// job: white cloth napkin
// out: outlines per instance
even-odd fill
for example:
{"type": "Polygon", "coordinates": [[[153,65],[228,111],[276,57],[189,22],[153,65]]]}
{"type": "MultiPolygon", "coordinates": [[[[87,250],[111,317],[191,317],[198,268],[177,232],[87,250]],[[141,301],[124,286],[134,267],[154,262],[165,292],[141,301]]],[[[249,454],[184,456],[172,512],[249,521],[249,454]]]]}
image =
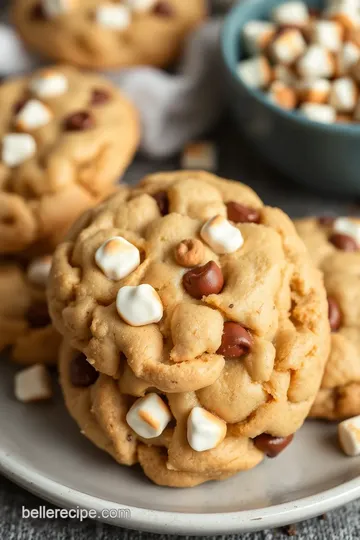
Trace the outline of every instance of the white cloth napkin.
{"type": "MultiPolygon", "coordinates": [[[[183,58],[175,74],[170,74],[164,71],[147,66],[130,68],[105,74],[130,97],[139,110],[142,124],[142,133],[141,150],[152,158],[164,158],[180,151],[186,142],[198,137],[211,127],[222,112],[224,101],[224,94],[222,86],[222,78],[219,74],[220,65],[219,36],[222,21],[221,17],[213,17],[190,36],[186,45],[183,58]]],[[[6,23],[0,23],[0,77],[29,72],[44,62],[37,56],[26,51],[12,27],[6,23]]],[[[213,0],[215,9],[228,7],[232,0],[213,0]]]]}

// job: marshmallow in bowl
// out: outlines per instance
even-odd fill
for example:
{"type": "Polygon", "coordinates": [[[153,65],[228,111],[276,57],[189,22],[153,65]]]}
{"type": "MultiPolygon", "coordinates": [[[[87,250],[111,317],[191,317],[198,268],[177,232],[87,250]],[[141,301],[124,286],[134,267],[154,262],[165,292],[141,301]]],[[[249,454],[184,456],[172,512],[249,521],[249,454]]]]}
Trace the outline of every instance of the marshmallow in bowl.
{"type": "Polygon", "coordinates": [[[313,79],[318,78],[325,78],[332,77],[335,72],[335,62],[330,52],[324,47],[318,44],[311,44],[308,48],[303,56],[299,60],[297,63],[297,69],[300,76],[306,79],[309,78],[313,79]]]}
{"type": "Polygon", "coordinates": [[[120,236],[116,236],[109,239],[98,248],[95,255],[95,260],[98,266],[109,279],[116,281],[124,278],[136,269],[140,264],[140,253],[137,247],[130,243],[124,238],[120,236]]]}
{"type": "Polygon", "coordinates": [[[328,124],[336,122],[336,112],[334,108],[326,104],[322,104],[305,102],[301,104],[299,111],[310,120],[321,123],[326,123],[328,124]]]}
{"type": "Polygon", "coordinates": [[[271,101],[284,109],[290,110],[295,108],[297,103],[297,96],[295,90],[288,85],[280,81],[274,81],[270,86],[268,96],[271,101]]]}
{"type": "Polygon", "coordinates": [[[239,76],[247,86],[254,88],[264,88],[270,83],[272,74],[271,67],[269,62],[265,56],[256,56],[239,62],[237,68],[237,72],[239,76]]]}
{"type": "Polygon", "coordinates": [[[297,89],[298,95],[301,101],[305,102],[318,103],[325,103],[328,101],[331,89],[331,82],[326,79],[315,79],[317,80],[301,81],[297,84],[297,89]]]}
{"type": "Polygon", "coordinates": [[[304,2],[298,1],[291,1],[282,4],[276,7],[272,12],[272,17],[273,21],[279,25],[288,25],[304,27],[308,23],[309,19],[309,12],[307,6],[304,2]]]}
{"type": "Polygon", "coordinates": [[[64,13],[69,11],[75,7],[76,7],[77,0],[42,0],[42,4],[41,4],[45,14],[50,18],[56,17],[61,15],[64,13]]]}
{"type": "Polygon", "coordinates": [[[271,52],[272,56],[277,63],[281,63],[287,65],[291,64],[299,58],[306,50],[306,43],[300,31],[296,29],[288,29],[283,32],[273,40],[271,47],[271,52]]]}
{"type": "Polygon", "coordinates": [[[312,23],[310,35],[313,42],[321,45],[331,52],[335,53],[339,51],[343,44],[343,40],[344,30],[340,23],[333,21],[321,20],[317,20],[312,23]]]}
{"type": "Polygon", "coordinates": [[[337,57],[337,70],[340,75],[345,75],[349,74],[352,68],[357,62],[360,58],[360,49],[357,45],[350,41],[346,41],[343,45],[339,51],[337,57]]]}
{"type": "Polygon", "coordinates": [[[3,136],[2,141],[2,162],[9,167],[15,167],[20,165],[35,154],[36,150],[36,142],[32,135],[25,133],[8,133],[3,136]]]}
{"type": "Polygon", "coordinates": [[[129,27],[131,22],[131,12],[129,7],[121,4],[106,3],[102,4],[96,8],[95,19],[99,25],[119,30],[123,30],[129,27]]]}
{"type": "Polygon", "coordinates": [[[68,88],[68,80],[65,75],[61,73],[51,69],[45,71],[39,76],[33,77],[30,82],[29,86],[29,90],[39,98],[50,98],[58,96],[63,94],[67,92],[68,88]]]}
{"type": "Polygon", "coordinates": [[[336,233],[343,234],[350,237],[354,239],[356,243],[360,246],[360,223],[357,223],[348,218],[344,217],[339,217],[334,221],[333,228],[333,232],[336,233]]]}
{"type": "Polygon", "coordinates": [[[237,251],[243,245],[244,241],[241,233],[239,229],[233,225],[221,215],[217,215],[205,222],[201,229],[200,234],[202,238],[216,253],[220,254],[231,253],[237,251]]]}
{"type": "Polygon", "coordinates": [[[172,418],[171,413],[167,405],[157,393],[149,393],[144,397],[137,400],[132,406],[128,412],[126,418],[127,423],[136,434],[146,439],[157,437],[162,433],[172,418]]]}
{"type": "Polygon", "coordinates": [[[343,421],[338,425],[338,437],[340,445],[345,454],[349,456],[356,456],[360,454],[360,416],[356,416],[343,421]]]}
{"type": "Polygon", "coordinates": [[[360,24],[360,17],[358,9],[354,9],[351,5],[343,4],[330,6],[324,13],[328,19],[336,21],[340,23],[346,31],[355,30],[360,24]]]}
{"type": "Polygon", "coordinates": [[[227,431],[227,427],[225,422],[202,407],[194,407],[189,414],[187,422],[187,436],[188,442],[192,449],[198,452],[200,452],[212,449],[216,447],[224,440],[227,431]]]}
{"type": "Polygon", "coordinates": [[[353,111],[357,102],[358,95],[358,91],[357,86],[353,79],[349,77],[343,77],[335,80],[332,84],[329,100],[329,104],[334,107],[337,112],[345,113],[353,111]]]}
{"type": "Polygon", "coordinates": [[[244,45],[247,52],[252,55],[260,54],[263,50],[267,47],[274,35],[276,30],[276,26],[272,22],[259,20],[253,20],[246,23],[243,28],[243,35],[244,45]]]}
{"type": "Polygon", "coordinates": [[[137,286],[125,286],[119,289],[116,300],[116,308],[121,318],[130,325],[137,327],[159,322],[162,318],[163,314],[163,306],[160,297],[152,286],[148,284],[142,284],[137,286]]]}
{"type": "Polygon", "coordinates": [[[38,100],[34,99],[31,99],[24,105],[16,116],[15,120],[15,124],[18,129],[24,131],[30,131],[35,130],[48,124],[51,120],[53,115],[49,108],[38,100]]]}
{"type": "Polygon", "coordinates": [[[49,255],[43,255],[45,256],[38,257],[32,260],[27,269],[27,277],[31,285],[34,285],[40,287],[45,288],[47,283],[51,268],[52,262],[52,257],[49,255]]]}

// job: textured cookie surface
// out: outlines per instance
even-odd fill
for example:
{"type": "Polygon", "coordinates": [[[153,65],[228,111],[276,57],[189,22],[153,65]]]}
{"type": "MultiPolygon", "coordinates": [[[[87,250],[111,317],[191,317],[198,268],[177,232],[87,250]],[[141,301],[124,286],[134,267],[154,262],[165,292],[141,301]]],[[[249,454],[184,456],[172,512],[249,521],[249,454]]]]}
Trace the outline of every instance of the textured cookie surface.
{"type": "Polygon", "coordinates": [[[46,256],[35,259],[25,268],[15,263],[4,263],[0,265],[0,293],[1,297],[0,312],[0,351],[10,347],[10,358],[16,362],[23,365],[41,364],[56,365],[58,358],[58,351],[61,341],[60,336],[53,326],[47,309],[46,292],[46,274],[49,270],[50,258],[46,256]]]}
{"type": "Polygon", "coordinates": [[[0,171],[0,252],[5,253],[27,250],[50,252],[76,218],[106,195],[123,172],[135,152],[139,135],[137,115],[133,107],[111,83],[98,75],[84,74],[71,67],[59,66],[38,71],[29,76],[11,80],[0,86],[0,144],[1,148],[0,171]]]}
{"type": "MultiPolygon", "coordinates": [[[[120,399],[126,412],[136,399],[155,391],[166,399],[175,427],[167,428],[160,436],[166,443],[147,443],[132,430],[133,439],[142,442],[137,448],[137,458],[147,474],[157,483],[169,485],[194,485],[208,479],[223,478],[257,464],[265,454],[254,442],[258,436],[288,437],[302,425],[318,390],[329,348],[329,327],[325,292],[320,274],[314,267],[290,220],[280,210],[264,206],[252,190],[241,184],[220,179],[207,173],[185,171],[152,175],[144,179],[136,190],[121,186],[117,194],[96,209],[87,213],[73,228],[68,238],[56,251],[49,283],[49,308],[56,327],[74,348],[81,352],[100,375],[92,389],[101,386],[108,403],[97,420],[109,436],[113,455],[115,446],[120,451],[125,434],[116,435],[111,418],[121,415],[117,403],[120,399]],[[225,426],[226,437],[207,451],[196,450],[188,443],[190,414],[196,407],[209,414],[213,433],[225,426]],[[126,263],[127,275],[116,279],[111,262],[115,252],[122,265],[126,263]],[[134,247],[141,253],[137,264],[133,257],[134,247]],[[149,319],[138,325],[140,315],[149,319]],[[180,472],[191,476],[185,480],[180,472]]],[[[69,409],[83,428],[87,421],[74,411],[77,390],[64,375],[62,382],[69,409]]],[[[93,390],[88,388],[86,412],[97,410],[91,397],[93,390]]],[[[129,464],[129,457],[123,460],[116,453],[118,462],[129,464]]]]}
{"type": "MultiPolygon", "coordinates": [[[[324,282],[329,300],[329,315],[333,328],[331,339],[331,350],[319,393],[310,412],[310,416],[335,420],[360,414],[360,313],[359,309],[360,289],[360,252],[359,247],[352,251],[348,251],[350,245],[354,247],[354,242],[349,244],[349,240],[343,239],[334,243],[334,219],[313,218],[296,221],[296,228],[307,246],[313,259],[324,275],[324,282]]],[[[353,220],[354,224],[360,225],[359,220],[353,220]]]]}
{"type": "Polygon", "coordinates": [[[122,2],[115,2],[92,0],[59,0],[59,9],[49,9],[50,0],[14,0],[13,5],[13,21],[23,39],[30,47],[51,58],[90,68],[109,68],[145,64],[164,67],[177,57],[189,32],[197,26],[206,16],[205,0],[126,0],[122,2]]]}

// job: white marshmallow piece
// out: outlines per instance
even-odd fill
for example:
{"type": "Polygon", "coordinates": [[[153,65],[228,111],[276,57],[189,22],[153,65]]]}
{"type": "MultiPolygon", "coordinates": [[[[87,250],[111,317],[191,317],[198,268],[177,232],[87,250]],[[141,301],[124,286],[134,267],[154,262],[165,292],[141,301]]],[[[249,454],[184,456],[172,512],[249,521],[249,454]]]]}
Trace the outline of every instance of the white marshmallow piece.
{"type": "Polygon", "coordinates": [[[172,417],[171,413],[167,405],[157,393],[149,393],[144,397],[139,399],[135,402],[127,413],[126,420],[128,424],[135,433],[143,438],[148,439],[160,436],[170,421],[172,417]]]}
{"type": "Polygon", "coordinates": [[[16,167],[32,157],[36,151],[36,143],[34,138],[30,134],[20,133],[10,133],[3,136],[2,141],[2,162],[9,167],[16,167]]]}
{"type": "Polygon", "coordinates": [[[125,286],[119,289],[116,301],[116,306],[118,313],[122,319],[130,325],[137,327],[159,322],[163,315],[163,306],[160,297],[152,286],[148,284],[142,284],[137,286],[125,286]]]}
{"type": "Polygon", "coordinates": [[[315,80],[301,81],[297,84],[297,90],[300,100],[302,101],[314,103],[327,103],[328,101],[331,89],[331,82],[326,79],[319,79],[315,80]]]}
{"type": "Polygon", "coordinates": [[[297,61],[297,69],[301,77],[306,79],[329,78],[333,76],[335,71],[335,63],[329,51],[324,47],[318,44],[311,44],[308,48],[303,56],[297,61]]]}
{"type": "Polygon", "coordinates": [[[189,170],[194,169],[198,169],[210,171],[215,171],[217,168],[217,152],[214,143],[206,141],[199,141],[195,142],[191,142],[186,145],[181,156],[181,168],[189,170]]]}
{"type": "Polygon", "coordinates": [[[237,67],[237,72],[239,76],[247,86],[254,88],[262,88],[266,87],[270,83],[272,74],[270,64],[266,57],[262,56],[255,56],[255,57],[240,61],[237,67]]]}
{"type": "Polygon", "coordinates": [[[329,104],[333,107],[339,112],[352,112],[355,107],[357,102],[358,92],[356,84],[351,77],[344,77],[335,80],[332,84],[331,92],[330,93],[329,104]]]}
{"type": "Polygon", "coordinates": [[[308,23],[309,19],[309,12],[307,7],[305,3],[300,1],[291,1],[282,4],[278,6],[273,10],[272,14],[272,18],[275,23],[279,25],[287,25],[304,26],[308,23]]]}
{"type": "Polygon", "coordinates": [[[297,81],[297,78],[294,72],[288,66],[281,64],[276,64],[273,69],[274,79],[282,82],[287,85],[295,85],[297,81]]]}
{"type": "Polygon", "coordinates": [[[360,416],[356,416],[341,422],[338,425],[338,437],[340,445],[345,454],[349,456],[356,456],[360,454],[360,416]]]}
{"type": "Polygon", "coordinates": [[[352,237],[360,247],[360,223],[357,223],[345,217],[340,217],[335,220],[333,226],[333,231],[336,233],[343,234],[352,237]]]}
{"type": "Polygon", "coordinates": [[[99,25],[114,29],[115,30],[124,30],[130,26],[131,22],[131,12],[128,6],[122,5],[118,5],[110,3],[106,3],[108,4],[103,4],[97,7],[96,12],[96,20],[99,25]]]}
{"type": "Polygon", "coordinates": [[[53,395],[50,375],[47,369],[44,365],[38,364],[22,370],[15,375],[14,384],[14,392],[17,400],[25,403],[49,400],[53,395]]]}
{"type": "Polygon", "coordinates": [[[239,229],[237,228],[221,215],[216,215],[205,222],[201,229],[200,234],[202,238],[213,250],[215,252],[219,254],[231,253],[236,251],[241,248],[244,242],[242,235],[239,229]]]}
{"type": "Polygon", "coordinates": [[[338,22],[342,25],[344,29],[349,30],[355,29],[360,26],[360,18],[359,11],[348,4],[344,3],[344,4],[330,6],[329,8],[325,10],[324,15],[329,19],[334,20],[338,22]]]}
{"type": "Polygon", "coordinates": [[[300,31],[296,29],[288,29],[282,33],[276,38],[274,40],[271,47],[271,53],[275,61],[287,65],[291,64],[295,61],[306,51],[306,43],[300,31]]]}
{"type": "Polygon", "coordinates": [[[144,12],[148,11],[154,7],[156,3],[157,0],[126,0],[126,5],[132,10],[136,12],[144,12]]]}
{"type": "Polygon", "coordinates": [[[35,130],[48,124],[51,120],[53,115],[49,108],[38,100],[34,99],[30,100],[24,105],[16,116],[15,121],[15,125],[20,129],[24,131],[30,131],[35,130]]]}
{"type": "Polygon", "coordinates": [[[360,48],[352,42],[348,41],[343,44],[343,46],[338,53],[337,58],[337,65],[338,71],[340,75],[347,75],[360,58],[360,48]]]}
{"type": "Polygon", "coordinates": [[[304,116],[310,120],[316,122],[328,124],[336,122],[336,112],[334,108],[329,105],[325,104],[321,104],[308,102],[304,102],[299,109],[304,116]]]}
{"type": "Polygon", "coordinates": [[[244,45],[246,50],[249,55],[256,55],[261,53],[267,46],[274,35],[276,31],[276,27],[274,23],[267,21],[257,20],[253,20],[246,23],[243,28],[243,35],[244,45]]]}
{"type": "Polygon", "coordinates": [[[32,78],[30,82],[29,87],[30,91],[34,93],[37,97],[42,98],[50,98],[61,95],[67,92],[68,88],[68,80],[65,75],[59,72],[52,70],[47,70],[40,75],[32,78]]]}
{"type": "Polygon", "coordinates": [[[341,49],[343,42],[343,36],[344,32],[343,28],[339,23],[335,21],[321,20],[317,20],[312,23],[311,29],[311,38],[313,42],[321,45],[330,51],[336,53],[341,49]]]}
{"type": "Polygon", "coordinates": [[[226,435],[227,429],[226,423],[222,420],[209,412],[205,409],[200,407],[194,407],[189,414],[187,422],[187,440],[192,449],[198,452],[201,452],[215,448],[223,441],[226,435]]]}
{"type": "Polygon", "coordinates": [[[51,268],[52,262],[52,258],[50,255],[46,255],[34,259],[29,265],[27,269],[27,277],[30,284],[40,287],[45,288],[48,280],[51,268]]]}
{"type": "Polygon", "coordinates": [[[140,264],[140,253],[137,247],[130,243],[124,238],[120,236],[116,236],[111,238],[101,245],[96,252],[95,257],[96,263],[106,276],[108,278],[115,281],[122,279],[127,276],[137,268],[140,264]]]}
{"type": "Polygon", "coordinates": [[[63,14],[71,10],[75,5],[75,0],[42,0],[42,6],[46,15],[51,18],[54,18],[63,14]]]}

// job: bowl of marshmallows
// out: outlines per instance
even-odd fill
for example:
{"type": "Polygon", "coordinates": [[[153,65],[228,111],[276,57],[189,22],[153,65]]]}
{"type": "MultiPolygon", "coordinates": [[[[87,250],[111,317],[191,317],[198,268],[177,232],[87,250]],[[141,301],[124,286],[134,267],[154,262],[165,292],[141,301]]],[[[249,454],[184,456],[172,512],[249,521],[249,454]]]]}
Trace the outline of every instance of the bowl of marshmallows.
{"type": "Polygon", "coordinates": [[[221,39],[222,51],[228,82],[230,102],[236,120],[241,130],[275,166],[291,178],[321,190],[346,195],[360,193],[360,0],[245,0],[234,7],[225,20],[221,39]]]}

